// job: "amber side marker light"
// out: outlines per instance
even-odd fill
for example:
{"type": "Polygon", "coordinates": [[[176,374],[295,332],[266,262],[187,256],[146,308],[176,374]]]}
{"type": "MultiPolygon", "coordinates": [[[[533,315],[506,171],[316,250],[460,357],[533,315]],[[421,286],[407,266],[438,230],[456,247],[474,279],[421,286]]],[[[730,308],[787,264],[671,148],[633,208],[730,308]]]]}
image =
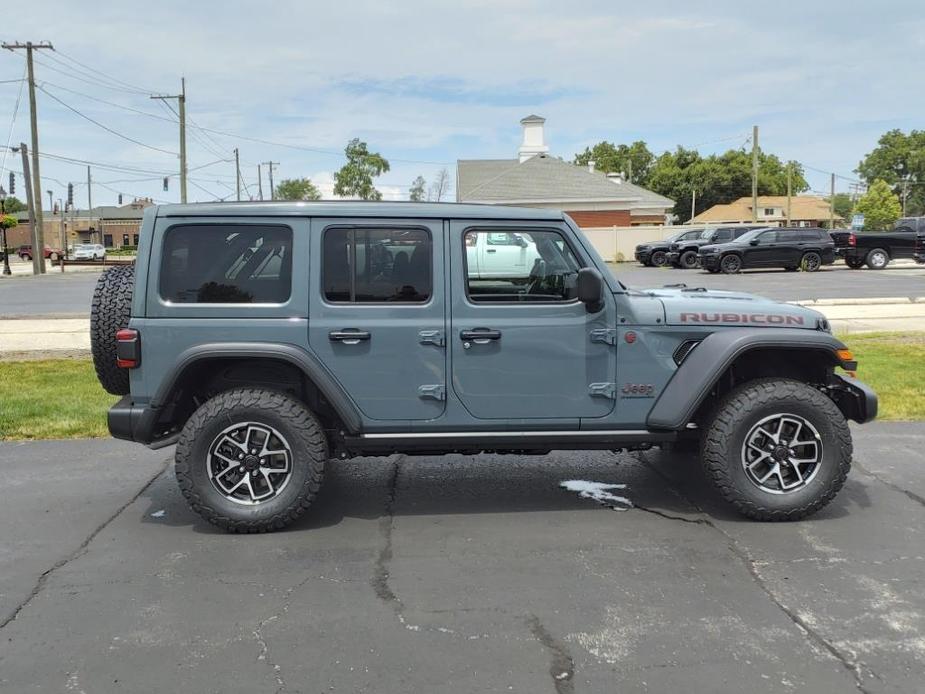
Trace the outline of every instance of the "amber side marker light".
{"type": "Polygon", "coordinates": [[[847,349],[836,350],[836,355],[841,363],[842,367],[851,378],[856,377],[857,363],[851,350],[847,349]]]}

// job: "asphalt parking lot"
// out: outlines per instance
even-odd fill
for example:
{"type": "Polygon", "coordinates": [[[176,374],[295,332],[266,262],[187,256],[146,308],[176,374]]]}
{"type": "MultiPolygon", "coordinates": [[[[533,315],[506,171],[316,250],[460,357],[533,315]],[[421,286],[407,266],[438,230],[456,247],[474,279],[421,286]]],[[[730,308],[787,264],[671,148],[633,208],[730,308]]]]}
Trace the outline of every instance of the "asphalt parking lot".
{"type": "Polygon", "coordinates": [[[856,464],[846,487],[832,505],[812,519],[787,525],[746,522],[728,512],[701,481],[694,458],[655,451],[618,455],[605,452],[558,453],[543,457],[401,457],[334,462],[317,505],[294,529],[273,535],[237,536],[217,532],[188,511],[165,464],[171,453],[110,441],[0,443],[0,463],[7,491],[0,513],[0,690],[12,692],[670,692],[921,692],[925,661],[925,423],[895,423],[856,428],[856,464]],[[622,485],[634,508],[619,512],[559,488],[570,478],[622,485]]]}
{"type": "MultiPolygon", "coordinates": [[[[735,276],[714,275],[698,270],[690,271],[665,268],[645,268],[633,262],[610,266],[615,275],[626,284],[643,289],[681,282],[694,286],[749,292],[784,301],[832,298],[910,297],[925,295],[925,266],[903,262],[893,264],[883,271],[851,270],[840,263],[826,267],[816,273],[791,273],[781,270],[747,271],[735,276]]],[[[89,315],[89,308],[97,273],[84,271],[63,274],[52,272],[40,277],[22,276],[0,280],[0,317],[83,317],[89,315]]]]}

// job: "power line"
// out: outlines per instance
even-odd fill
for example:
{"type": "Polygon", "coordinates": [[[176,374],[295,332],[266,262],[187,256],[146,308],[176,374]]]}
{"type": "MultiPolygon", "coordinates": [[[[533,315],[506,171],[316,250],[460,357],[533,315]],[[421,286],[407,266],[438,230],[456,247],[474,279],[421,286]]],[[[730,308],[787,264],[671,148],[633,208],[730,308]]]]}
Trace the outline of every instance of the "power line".
{"type": "Polygon", "coordinates": [[[0,80],[0,84],[21,83],[27,81],[25,80],[27,79],[23,78],[22,79],[0,80]]]}
{"type": "Polygon", "coordinates": [[[88,121],[108,132],[127,141],[146,148],[173,156],[179,156],[174,152],[142,142],[113,129],[88,116],[60,99],[43,87],[38,88],[48,96],[66,108],[88,121]]]}
{"type": "Polygon", "coordinates": [[[130,88],[140,89],[143,94],[146,95],[157,91],[155,90],[143,89],[134,86],[122,80],[112,76],[95,68],[89,66],[81,62],[69,55],[59,50],[56,52],[66,59],[86,69],[103,76],[115,83],[124,85],[130,88]]]}
{"type": "Polygon", "coordinates": [[[90,100],[151,118],[176,124],[178,120],[174,118],[170,118],[157,114],[128,106],[89,95],[45,80],[42,80],[40,88],[49,85],[53,87],[90,100]]]}
{"type": "Polygon", "coordinates": [[[23,90],[26,80],[25,76],[28,68],[24,64],[23,77],[20,81],[20,85],[11,120],[6,148],[4,150],[2,158],[0,161],[0,177],[4,173],[7,154],[10,150],[14,128],[22,96],[23,90]]]}
{"type": "Polygon", "coordinates": [[[36,59],[35,62],[46,68],[72,79],[94,86],[136,95],[140,95],[143,93],[133,89],[131,90],[110,85],[97,80],[89,80],[69,70],[64,70],[52,64],[36,59]]]}

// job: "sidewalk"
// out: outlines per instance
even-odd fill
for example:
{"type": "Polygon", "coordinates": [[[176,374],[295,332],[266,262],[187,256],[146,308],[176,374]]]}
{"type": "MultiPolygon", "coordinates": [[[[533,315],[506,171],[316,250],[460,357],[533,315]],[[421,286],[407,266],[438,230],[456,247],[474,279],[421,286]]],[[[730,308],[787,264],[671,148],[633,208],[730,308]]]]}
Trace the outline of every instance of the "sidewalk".
{"type": "MultiPolygon", "coordinates": [[[[903,331],[925,331],[925,297],[905,298],[891,298],[863,299],[836,299],[793,302],[819,311],[830,321],[834,333],[853,333],[903,331]]],[[[89,329],[89,319],[81,318],[18,319],[0,320],[0,358],[18,358],[22,356],[39,355],[51,357],[89,353],[90,348],[89,329]]]]}

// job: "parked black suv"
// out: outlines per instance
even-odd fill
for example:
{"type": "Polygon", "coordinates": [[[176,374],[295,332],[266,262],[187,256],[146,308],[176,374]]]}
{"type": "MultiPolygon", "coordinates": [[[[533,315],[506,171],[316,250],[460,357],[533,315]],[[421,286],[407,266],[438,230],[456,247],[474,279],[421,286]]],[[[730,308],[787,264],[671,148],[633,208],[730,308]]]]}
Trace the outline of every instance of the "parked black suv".
{"type": "Polygon", "coordinates": [[[681,243],[688,241],[692,241],[701,237],[703,230],[699,229],[695,229],[676,233],[663,240],[663,241],[637,245],[635,249],[635,259],[641,264],[647,266],[661,267],[667,265],[669,261],[668,255],[671,245],[676,242],[681,243]]]}
{"type": "Polygon", "coordinates": [[[754,226],[744,225],[742,226],[732,226],[710,227],[705,228],[700,235],[686,240],[679,240],[671,244],[668,255],[669,261],[675,268],[692,269],[698,267],[698,251],[702,245],[724,243],[738,238],[750,231],[760,228],[767,228],[766,225],[754,226]]]}
{"type": "Polygon", "coordinates": [[[711,272],[736,273],[743,269],[775,267],[782,267],[792,272],[800,268],[813,273],[823,265],[833,263],[835,256],[834,249],[835,245],[827,230],[820,228],[772,228],[754,230],[729,243],[704,245],[700,248],[699,259],[701,266],[711,272]]]}

